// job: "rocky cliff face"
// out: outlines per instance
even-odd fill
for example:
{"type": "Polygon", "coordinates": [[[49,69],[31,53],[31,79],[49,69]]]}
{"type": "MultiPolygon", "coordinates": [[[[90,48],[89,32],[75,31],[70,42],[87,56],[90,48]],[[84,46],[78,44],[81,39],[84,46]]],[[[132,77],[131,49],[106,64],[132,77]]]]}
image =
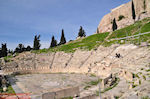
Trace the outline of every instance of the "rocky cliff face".
{"type": "MultiPolygon", "coordinates": [[[[97,33],[108,32],[112,31],[112,20],[115,18],[117,21],[118,29],[122,28],[128,25],[130,25],[134,23],[134,20],[132,18],[132,13],[131,4],[132,2],[131,1],[118,7],[111,10],[111,13],[108,14],[103,17],[98,27],[97,33]],[[123,16],[126,17],[121,20],[119,20],[119,16],[123,16]]],[[[146,17],[150,17],[150,0],[133,0],[135,8],[136,16],[136,20],[140,20],[145,18],[146,17]]]]}

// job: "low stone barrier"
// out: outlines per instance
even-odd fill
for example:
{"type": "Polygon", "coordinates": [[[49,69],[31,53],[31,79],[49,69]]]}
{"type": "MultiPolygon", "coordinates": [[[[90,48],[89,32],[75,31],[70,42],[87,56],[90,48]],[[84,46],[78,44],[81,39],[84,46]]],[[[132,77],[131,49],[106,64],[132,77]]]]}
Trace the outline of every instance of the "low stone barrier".
{"type": "Polygon", "coordinates": [[[69,88],[59,89],[55,90],[55,91],[42,94],[42,99],[59,99],[66,97],[70,97],[79,96],[80,91],[79,93],[79,87],[67,87],[69,88]],[[50,98],[50,97],[51,97],[52,98],[50,98]]]}
{"type": "Polygon", "coordinates": [[[93,95],[89,95],[82,97],[76,98],[79,99],[96,99],[97,95],[96,97],[96,94],[91,94],[93,95]]]}
{"type": "Polygon", "coordinates": [[[48,66],[46,67],[42,67],[38,68],[37,66],[37,68],[31,67],[25,67],[19,68],[21,67],[15,68],[7,68],[3,69],[4,73],[9,74],[7,73],[11,73],[12,75],[12,73],[25,74],[32,73],[30,74],[35,73],[49,73],[50,71],[49,67],[48,66]]]}

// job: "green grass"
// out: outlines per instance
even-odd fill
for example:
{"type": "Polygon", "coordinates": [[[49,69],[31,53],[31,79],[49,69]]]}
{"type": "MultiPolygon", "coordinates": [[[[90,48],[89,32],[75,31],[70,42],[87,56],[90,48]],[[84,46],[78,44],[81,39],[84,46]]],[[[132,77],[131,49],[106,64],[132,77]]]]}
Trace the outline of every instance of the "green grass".
{"type": "Polygon", "coordinates": [[[5,62],[10,62],[11,60],[10,59],[14,56],[5,56],[4,58],[5,62]]]}
{"type": "Polygon", "coordinates": [[[150,99],[150,97],[146,96],[144,97],[140,98],[142,99],[150,99]]]}
{"type": "MultiPolygon", "coordinates": [[[[105,39],[109,34],[109,32],[107,32],[105,33],[96,34],[83,38],[81,38],[77,40],[69,42],[66,44],[52,48],[47,49],[43,49],[35,51],[33,51],[31,52],[38,53],[43,53],[52,52],[63,51],[67,53],[72,53],[76,51],[77,49],[86,50],[90,50],[95,49],[100,45],[102,45],[106,47],[113,45],[111,44],[123,44],[128,43],[139,44],[139,40],[136,36],[136,38],[126,40],[126,42],[122,43],[121,42],[121,40],[117,41],[118,40],[108,41],[104,41],[105,39]]],[[[125,27],[121,29],[115,31],[109,36],[108,40],[114,39],[117,38],[121,38],[123,37],[135,35],[140,33],[149,32],[150,30],[150,18],[146,18],[140,21],[138,21],[131,25],[125,27]]],[[[140,37],[140,42],[146,42],[144,41],[150,42],[150,34],[146,34],[141,36],[140,37]]]]}
{"type": "Polygon", "coordinates": [[[87,90],[92,86],[88,85],[84,87],[84,90],[87,90]]]}
{"type": "Polygon", "coordinates": [[[146,18],[141,21],[134,22],[136,23],[134,24],[130,25],[124,28],[114,31],[110,37],[109,38],[109,39],[118,38],[126,37],[127,34],[129,36],[137,34],[140,32],[142,33],[146,32],[149,32],[150,30],[150,18],[146,18]]]}
{"type": "Polygon", "coordinates": [[[100,80],[95,80],[97,81],[92,81],[87,84],[91,85],[98,85],[99,81],[100,80]]]}
{"type": "Polygon", "coordinates": [[[96,77],[96,74],[92,74],[94,73],[90,74],[90,77],[96,77]]]}
{"type": "Polygon", "coordinates": [[[93,49],[97,47],[101,44],[102,44],[104,40],[109,34],[108,31],[107,33],[103,33],[97,34],[92,35],[85,38],[70,42],[67,44],[59,46],[52,48],[47,49],[43,49],[35,51],[31,51],[33,52],[38,53],[46,53],[50,51],[53,52],[61,51],[68,52],[73,52],[77,49],[89,50],[93,49]]]}
{"type": "Polygon", "coordinates": [[[64,98],[60,98],[63,99],[73,99],[73,97],[66,97],[64,98]]]}
{"type": "Polygon", "coordinates": [[[141,29],[141,33],[148,32],[150,31],[150,22],[148,22],[148,23],[144,25],[141,29]]]}
{"type": "Polygon", "coordinates": [[[150,69],[149,69],[147,70],[146,71],[146,72],[150,72],[150,69]]]}
{"type": "Polygon", "coordinates": [[[143,75],[143,79],[146,80],[146,76],[143,75]]]}

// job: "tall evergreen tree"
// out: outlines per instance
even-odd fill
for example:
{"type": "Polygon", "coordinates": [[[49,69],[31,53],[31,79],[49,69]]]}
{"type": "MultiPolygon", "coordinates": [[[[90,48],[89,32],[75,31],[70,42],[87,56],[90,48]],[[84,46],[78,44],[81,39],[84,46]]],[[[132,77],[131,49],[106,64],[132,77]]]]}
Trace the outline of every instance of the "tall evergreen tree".
{"type": "Polygon", "coordinates": [[[4,57],[7,56],[8,52],[7,54],[7,47],[6,43],[4,44],[2,44],[2,51],[1,49],[2,55],[0,56],[4,57]]]}
{"type": "Polygon", "coordinates": [[[78,33],[78,37],[85,37],[86,35],[85,31],[83,29],[81,25],[78,33]]]}
{"type": "Polygon", "coordinates": [[[39,50],[41,45],[40,42],[40,35],[37,36],[37,34],[34,38],[33,50],[39,50]]]}
{"type": "Polygon", "coordinates": [[[65,44],[66,43],[66,39],[64,35],[64,30],[62,28],[62,32],[60,41],[59,45],[65,44]]]}
{"type": "Polygon", "coordinates": [[[57,46],[57,41],[56,41],[54,36],[52,36],[51,44],[50,47],[54,47],[57,46]]]}
{"type": "Polygon", "coordinates": [[[2,56],[2,50],[0,48],[0,59],[2,56]]]}
{"type": "Polygon", "coordinates": [[[113,20],[112,29],[113,31],[117,30],[117,24],[115,18],[113,20]]]}
{"type": "Polygon", "coordinates": [[[98,27],[96,33],[99,33],[99,30],[98,27]]]}
{"type": "Polygon", "coordinates": [[[136,20],[134,19],[136,19],[135,9],[134,5],[133,0],[132,1],[132,6],[131,4],[132,8],[132,19],[136,20]]]}

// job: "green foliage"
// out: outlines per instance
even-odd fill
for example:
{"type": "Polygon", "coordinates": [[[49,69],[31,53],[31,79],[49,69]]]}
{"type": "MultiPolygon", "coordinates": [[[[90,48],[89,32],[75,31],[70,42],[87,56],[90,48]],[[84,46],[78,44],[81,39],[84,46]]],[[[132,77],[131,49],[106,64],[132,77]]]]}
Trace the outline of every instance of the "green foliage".
{"type": "Polygon", "coordinates": [[[94,73],[90,74],[90,77],[96,77],[96,74],[92,74],[94,73]]]}
{"type": "MultiPolygon", "coordinates": [[[[89,50],[95,49],[96,48],[100,45],[102,45],[106,47],[111,46],[111,45],[116,43],[118,44],[123,44],[127,43],[131,41],[130,39],[126,40],[126,42],[122,43],[121,42],[121,40],[105,41],[105,38],[110,34],[107,32],[105,33],[101,33],[92,35],[85,38],[81,38],[67,43],[68,44],[58,46],[51,48],[47,49],[43,49],[36,51],[31,51],[37,53],[42,53],[53,52],[62,51],[71,53],[78,49],[89,50]]],[[[135,22],[135,24],[130,25],[124,28],[114,31],[113,32],[109,37],[108,40],[114,39],[117,38],[121,38],[123,37],[135,35],[140,33],[141,31],[141,33],[150,31],[150,23],[147,22],[150,22],[150,18],[146,18],[140,21],[135,22]]],[[[149,40],[150,34],[147,34],[140,36],[140,42],[144,42],[149,40]]],[[[131,42],[135,44],[139,42],[139,40],[135,38],[131,42]]]]}
{"type": "Polygon", "coordinates": [[[98,85],[99,81],[100,80],[95,80],[97,81],[92,81],[87,84],[94,85],[98,85]]]}
{"type": "Polygon", "coordinates": [[[112,25],[112,29],[113,31],[117,30],[117,26],[116,19],[114,17],[112,25]]]}
{"type": "Polygon", "coordinates": [[[50,46],[51,48],[57,46],[57,41],[56,41],[54,36],[52,36],[51,45],[50,46]]]}
{"type": "Polygon", "coordinates": [[[146,97],[142,97],[141,99],[150,99],[150,97],[148,96],[144,96],[146,97]]]}
{"type": "Polygon", "coordinates": [[[119,99],[119,96],[115,96],[115,99],[119,99]]]}
{"type": "Polygon", "coordinates": [[[62,33],[59,45],[65,44],[66,43],[66,39],[64,35],[64,30],[62,28],[62,33]]]}
{"type": "Polygon", "coordinates": [[[82,27],[81,25],[78,33],[78,37],[85,37],[86,35],[84,29],[82,27]]]}
{"type": "Polygon", "coordinates": [[[0,86],[0,93],[5,93],[10,94],[8,93],[13,94],[15,94],[15,92],[10,84],[7,88],[6,92],[3,92],[3,90],[0,86]]]}
{"type": "Polygon", "coordinates": [[[133,0],[132,1],[132,19],[136,20],[135,19],[136,17],[135,10],[133,0]]]}
{"type": "Polygon", "coordinates": [[[73,99],[73,97],[66,97],[64,98],[60,98],[63,99],[73,99]]]}
{"type": "Polygon", "coordinates": [[[148,72],[150,71],[150,70],[149,68],[148,70],[145,71],[148,72]]]}
{"type": "Polygon", "coordinates": [[[146,80],[146,76],[143,75],[143,79],[146,80]]]}
{"type": "Polygon", "coordinates": [[[137,87],[139,85],[133,84],[132,87],[133,88],[137,87]]]}
{"type": "Polygon", "coordinates": [[[5,56],[4,58],[5,62],[10,62],[10,59],[14,56],[5,56]]]}
{"type": "Polygon", "coordinates": [[[7,54],[8,49],[7,51],[7,47],[6,43],[1,45],[3,46],[2,47],[0,51],[0,57],[4,57],[7,56],[8,52],[7,54]]]}
{"type": "Polygon", "coordinates": [[[146,7],[146,0],[143,1],[144,7],[143,7],[145,11],[146,7]]]}
{"type": "Polygon", "coordinates": [[[86,90],[90,88],[91,86],[88,85],[84,87],[84,90],[86,90]]]}
{"type": "Polygon", "coordinates": [[[148,22],[148,23],[144,25],[141,29],[141,33],[148,32],[150,32],[150,22],[148,22]]]}
{"type": "Polygon", "coordinates": [[[40,42],[40,35],[37,36],[37,34],[34,38],[34,41],[33,50],[39,50],[41,45],[40,42]]]}
{"type": "Polygon", "coordinates": [[[105,38],[110,34],[108,32],[106,33],[95,34],[82,39],[79,39],[75,41],[73,41],[67,44],[51,48],[47,49],[42,49],[37,51],[33,51],[31,52],[38,53],[46,53],[50,51],[53,52],[61,51],[68,52],[73,52],[77,49],[80,49],[89,50],[93,49],[97,47],[103,43],[105,38]]]}
{"type": "Polygon", "coordinates": [[[139,84],[141,85],[141,80],[139,80],[139,84]]]}
{"type": "Polygon", "coordinates": [[[121,15],[118,17],[118,21],[119,21],[125,18],[123,15],[121,15]]]}

